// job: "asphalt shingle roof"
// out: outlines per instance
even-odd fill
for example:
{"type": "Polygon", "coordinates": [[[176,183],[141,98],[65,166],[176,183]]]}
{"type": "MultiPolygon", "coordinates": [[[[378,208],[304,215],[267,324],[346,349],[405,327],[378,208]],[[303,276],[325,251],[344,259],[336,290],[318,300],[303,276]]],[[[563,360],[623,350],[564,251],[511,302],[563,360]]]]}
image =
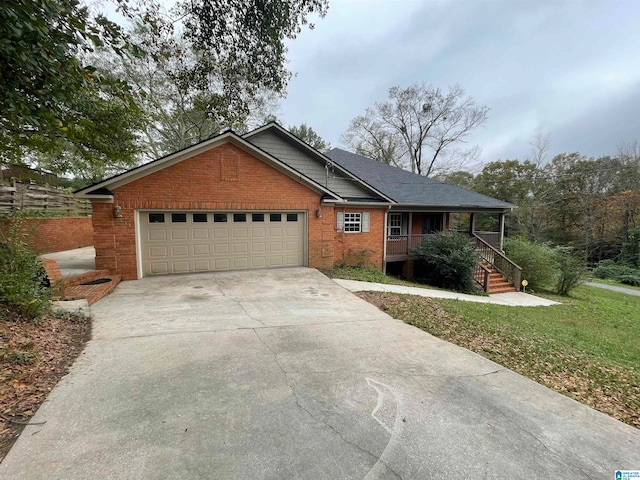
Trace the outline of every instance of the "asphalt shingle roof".
{"type": "Polygon", "coordinates": [[[440,207],[488,208],[499,209],[514,208],[512,204],[429,178],[340,149],[334,148],[324,154],[329,158],[379,191],[401,204],[440,207]]]}

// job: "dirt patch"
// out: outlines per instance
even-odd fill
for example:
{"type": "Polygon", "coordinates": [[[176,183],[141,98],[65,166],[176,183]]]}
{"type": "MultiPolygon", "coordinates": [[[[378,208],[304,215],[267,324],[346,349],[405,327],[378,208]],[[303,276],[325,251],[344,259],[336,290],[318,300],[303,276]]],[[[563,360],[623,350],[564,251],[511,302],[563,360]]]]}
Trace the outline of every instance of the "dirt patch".
{"type": "Polygon", "coordinates": [[[2,461],[21,432],[43,402],[51,390],[66,373],[73,362],[82,350],[90,335],[91,323],[86,317],[59,313],[55,314],[48,313],[36,324],[17,315],[14,310],[5,304],[0,303],[0,462],[2,461]]]}

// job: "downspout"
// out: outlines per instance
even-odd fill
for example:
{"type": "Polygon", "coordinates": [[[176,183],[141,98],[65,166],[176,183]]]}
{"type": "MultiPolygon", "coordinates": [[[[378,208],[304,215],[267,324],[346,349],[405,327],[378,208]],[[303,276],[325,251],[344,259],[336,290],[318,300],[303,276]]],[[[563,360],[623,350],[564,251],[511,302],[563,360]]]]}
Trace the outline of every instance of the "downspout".
{"type": "Polygon", "coordinates": [[[386,276],[386,268],[387,264],[386,259],[386,252],[388,233],[388,212],[390,211],[391,205],[388,205],[387,209],[385,210],[384,219],[384,224],[383,247],[383,272],[386,276]]]}

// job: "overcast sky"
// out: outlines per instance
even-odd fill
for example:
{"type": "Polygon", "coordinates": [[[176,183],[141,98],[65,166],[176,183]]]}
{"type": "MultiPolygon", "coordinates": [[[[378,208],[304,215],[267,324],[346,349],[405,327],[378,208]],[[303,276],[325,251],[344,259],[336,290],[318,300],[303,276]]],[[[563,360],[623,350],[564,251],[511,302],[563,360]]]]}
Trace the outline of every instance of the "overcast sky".
{"type": "Polygon", "coordinates": [[[352,118],[377,101],[384,100],[389,87],[424,81],[445,89],[458,82],[478,103],[490,106],[490,119],[469,138],[469,144],[481,146],[483,162],[511,158],[523,159],[531,152],[530,141],[535,133],[551,134],[550,154],[576,151],[592,156],[614,154],[618,144],[640,138],[640,0],[397,0],[379,1],[357,0],[331,0],[326,18],[317,21],[315,30],[306,30],[289,45],[290,69],[297,75],[290,81],[288,97],[281,104],[281,117],[285,126],[306,123],[335,146],[352,118]]]}

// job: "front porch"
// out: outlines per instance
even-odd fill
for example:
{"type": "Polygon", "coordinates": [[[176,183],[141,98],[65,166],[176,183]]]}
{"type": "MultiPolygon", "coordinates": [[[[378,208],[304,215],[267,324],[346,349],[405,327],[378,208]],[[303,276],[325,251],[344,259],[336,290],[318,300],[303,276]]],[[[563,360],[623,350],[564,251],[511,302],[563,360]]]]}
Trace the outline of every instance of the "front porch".
{"type": "MultiPolygon", "coordinates": [[[[384,262],[397,262],[409,259],[411,251],[417,247],[425,238],[443,231],[453,231],[473,237],[474,236],[479,238],[498,251],[502,251],[504,236],[504,213],[497,213],[494,225],[495,231],[484,230],[476,230],[477,212],[462,212],[468,214],[468,223],[463,228],[459,220],[452,222],[452,214],[461,212],[396,212],[392,211],[387,213],[384,262]]],[[[489,226],[485,220],[481,225],[485,228],[489,226]]]]}
{"type": "Polygon", "coordinates": [[[521,269],[504,255],[503,247],[504,235],[504,212],[422,212],[418,211],[400,212],[389,211],[387,215],[384,251],[385,272],[389,263],[401,262],[403,276],[413,276],[413,263],[410,253],[427,238],[443,231],[453,231],[467,235],[479,253],[480,261],[474,273],[474,279],[479,289],[487,293],[497,293],[520,290],[521,269]],[[452,218],[452,214],[466,213],[466,217],[458,218],[452,218]],[[481,226],[481,230],[476,230],[477,223],[481,226]],[[479,222],[478,213],[483,213],[479,222]],[[493,218],[493,222],[487,220],[493,218]]]}

